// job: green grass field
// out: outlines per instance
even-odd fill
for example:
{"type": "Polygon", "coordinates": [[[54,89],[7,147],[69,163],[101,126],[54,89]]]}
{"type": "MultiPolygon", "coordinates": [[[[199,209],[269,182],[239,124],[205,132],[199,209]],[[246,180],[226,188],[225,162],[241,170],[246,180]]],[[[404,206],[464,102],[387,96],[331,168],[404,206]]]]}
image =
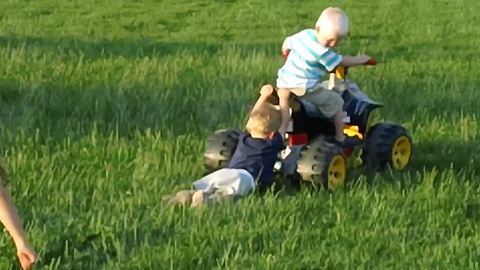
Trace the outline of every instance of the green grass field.
{"type": "MultiPolygon", "coordinates": [[[[22,216],[32,244],[41,254],[36,269],[480,269],[480,156],[478,115],[480,103],[478,47],[480,43],[479,0],[438,0],[426,1],[398,0],[338,1],[194,0],[99,1],[39,0],[35,1],[0,1],[0,153],[11,178],[8,188],[22,216]],[[373,68],[356,68],[350,75],[372,98],[387,105],[375,114],[374,121],[394,121],[410,129],[415,145],[413,161],[406,171],[372,175],[360,169],[351,171],[348,187],[340,191],[256,196],[203,209],[167,208],[161,203],[162,196],[186,187],[203,173],[202,156],[205,141],[216,128],[241,127],[262,83],[273,82],[282,60],[279,54],[281,43],[286,36],[313,25],[322,9],[330,5],[341,6],[350,16],[351,35],[338,49],[344,54],[369,53],[381,63],[373,68]]],[[[0,269],[18,269],[13,242],[4,232],[0,238],[0,269]]]]}

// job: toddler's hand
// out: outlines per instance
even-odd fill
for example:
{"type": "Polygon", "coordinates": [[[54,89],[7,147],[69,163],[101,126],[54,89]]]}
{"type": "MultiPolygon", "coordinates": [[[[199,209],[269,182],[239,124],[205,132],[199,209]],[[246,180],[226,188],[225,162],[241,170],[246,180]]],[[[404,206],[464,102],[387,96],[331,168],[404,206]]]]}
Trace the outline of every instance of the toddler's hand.
{"type": "Polygon", "coordinates": [[[17,256],[22,267],[22,269],[30,269],[32,265],[36,262],[37,256],[37,255],[33,249],[29,246],[25,244],[26,245],[21,245],[17,247],[17,256]]]}
{"type": "Polygon", "coordinates": [[[265,85],[263,85],[260,91],[260,94],[263,96],[268,96],[272,95],[272,94],[274,90],[273,86],[269,84],[265,85]]]}

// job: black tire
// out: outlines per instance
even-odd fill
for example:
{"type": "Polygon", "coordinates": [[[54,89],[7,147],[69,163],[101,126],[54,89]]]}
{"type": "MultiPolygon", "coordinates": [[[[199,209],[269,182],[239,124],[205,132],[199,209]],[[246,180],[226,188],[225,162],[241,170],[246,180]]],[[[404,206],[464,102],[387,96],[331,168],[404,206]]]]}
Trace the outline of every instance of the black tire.
{"type": "Polygon", "coordinates": [[[403,170],[410,162],[412,151],[412,141],[411,137],[406,129],[398,124],[386,123],[381,123],[370,127],[367,133],[361,156],[364,165],[368,170],[378,171],[385,170],[389,166],[395,170],[403,170]],[[403,144],[403,153],[398,153],[398,146],[399,142],[403,144]],[[402,158],[397,158],[399,154],[402,158]]]}
{"type": "Polygon", "coordinates": [[[212,172],[226,167],[232,156],[238,144],[239,136],[241,131],[234,129],[222,129],[214,132],[207,141],[205,150],[204,155],[204,166],[208,172],[212,172]]]}
{"type": "Polygon", "coordinates": [[[346,180],[346,163],[342,148],[335,144],[327,141],[324,137],[317,137],[306,145],[300,154],[297,170],[303,181],[309,181],[316,185],[320,185],[328,189],[334,189],[345,184],[346,180]],[[339,165],[339,170],[335,171],[331,171],[331,165],[339,165]]]}

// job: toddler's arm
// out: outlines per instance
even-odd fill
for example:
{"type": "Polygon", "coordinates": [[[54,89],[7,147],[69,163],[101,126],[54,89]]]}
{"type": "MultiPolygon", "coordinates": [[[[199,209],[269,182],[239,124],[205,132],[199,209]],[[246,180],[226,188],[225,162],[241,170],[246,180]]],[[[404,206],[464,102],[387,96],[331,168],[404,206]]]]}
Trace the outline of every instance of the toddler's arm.
{"type": "Polygon", "coordinates": [[[259,97],[251,111],[251,114],[258,110],[260,108],[262,104],[266,102],[269,96],[272,95],[272,94],[274,90],[273,86],[269,84],[265,84],[267,85],[263,85],[260,91],[260,97],[259,97]]]}
{"type": "Polygon", "coordinates": [[[371,58],[370,56],[366,55],[360,55],[358,56],[343,56],[341,61],[340,64],[341,65],[347,67],[362,65],[369,61],[371,58]]]}

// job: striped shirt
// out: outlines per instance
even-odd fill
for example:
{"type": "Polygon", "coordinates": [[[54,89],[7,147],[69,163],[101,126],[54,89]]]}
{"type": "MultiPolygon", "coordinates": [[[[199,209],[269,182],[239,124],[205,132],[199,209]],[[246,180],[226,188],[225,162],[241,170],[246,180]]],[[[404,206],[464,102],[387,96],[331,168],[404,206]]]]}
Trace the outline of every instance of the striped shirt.
{"type": "Polygon", "coordinates": [[[320,44],[317,39],[315,30],[311,29],[307,29],[286,38],[285,43],[290,52],[286,61],[282,67],[278,70],[277,87],[282,88],[302,88],[308,91],[312,90],[315,85],[320,83],[326,71],[333,71],[342,60],[342,56],[338,54],[330,48],[320,44]]]}

